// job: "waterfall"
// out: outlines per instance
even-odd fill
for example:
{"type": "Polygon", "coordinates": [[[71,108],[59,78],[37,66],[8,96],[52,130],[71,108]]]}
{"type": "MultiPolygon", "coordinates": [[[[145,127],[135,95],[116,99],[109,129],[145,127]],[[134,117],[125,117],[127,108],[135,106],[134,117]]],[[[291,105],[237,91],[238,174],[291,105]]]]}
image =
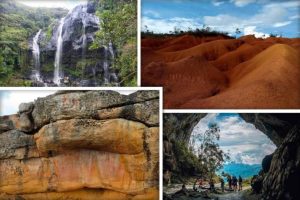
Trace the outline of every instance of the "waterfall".
{"type": "Polygon", "coordinates": [[[105,51],[104,54],[105,52],[105,57],[103,63],[104,79],[104,83],[107,84],[109,83],[110,77],[109,68],[108,57],[108,53],[109,51],[107,47],[106,46],[104,47],[105,51]]]}
{"type": "Polygon", "coordinates": [[[40,74],[40,51],[38,42],[40,34],[41,34],[41,28],[37,33],[33,39],[32,50],[33,57],[34,61],[34,68],[35,66],[32,76],[33,80],[40,82],[42,82],[42,80],[40,74]]]}
{"type": "Polygon", "coordinates": [[[109,47],[108,47],[110,54],[113,60],[115,56],[114,53],[112,42],[110,40],[109,45],[109,47]]]}
{"type": "Polygon", "coordinates": [[[115,56],[112,43],[110,41],[108,45],[109,46],[104,46],[104,56],[103,65],[104,79],[104,83],[107,84],[111,82],[115,82],[116,83],[118,82],[118,78],[115,72],[110,71],[109,67],[113,61],[115,56]]]}
{"type": "Polygon", "coordinates": [[[83,31],[82,29],[82,58],[85,59],[86,49],[87,43],[86,28],[86,18],[87,10],[87,6],[83,6],[82,9],[83,13],[82,14],[82,25],[83,23],[82,27],[83,31]]]}
{"type": "Polygon", "coordinates": [[[60,23],[58,29],[57,46],[55,58],[54,68],[55,66],[54,73],[54,77],[53,82],[58,85],[60,85],[61,73],[61,62],[63,46],[63,31],[64,19],[63,17],[60,21],[60,23]]]}

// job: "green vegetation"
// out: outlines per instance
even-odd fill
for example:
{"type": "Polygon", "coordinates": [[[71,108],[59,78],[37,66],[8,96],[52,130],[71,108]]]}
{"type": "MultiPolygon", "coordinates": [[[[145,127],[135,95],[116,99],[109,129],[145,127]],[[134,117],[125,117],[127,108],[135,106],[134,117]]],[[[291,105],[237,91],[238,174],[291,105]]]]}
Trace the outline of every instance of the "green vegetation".
{"type": "Polygon", "coordinates": [[[195,154],[188,148],[184,142],[176,141],[173,142],[174,146],[174,152],[177,164],[180,171],[178,173],[183,176],[192,176],[197,174],[201,174],[203,173],[203,169],[201,164],[199,160],[195,154]]]}
{"type": "Polygon", "coordinates": [[[101,19],[100,26],[100,30],[96,34],[95,40],[90,48],[94,49],[105,46],[108,46],[110,42],[116,47],[117,53],[113,62],[113,66],[118,72],[120,80],[120,85],[129,86],[137,86],[137,48],[136,50],[137,42],[137,0],[94,0],[97,6],[97,10],[96,15],[101,19]]]}
{"type": "Polygon", "coordinates": [[[148,30],[148,27],[146,26],[144,27],[145,31],[142,31],[141,36],[142,38],[151,37],[168,37],[173,36],[192,35],[198,37],[220,36],[222,36],[226,38],[234,38],[230,36],[229,36],[227,32],[222,32],[214,30],[213,30],[208,26],[203,25],[203,26],[200,30],[199,28],[193,29],[190,28],[186,31],[184,31],[177,27],[174,27],[174,31],[170,31],[169,33],[155,33],[152,31],[148,30]]]}
{"type": "Polygon", "coordinates": [[[220,130],[217,124],[210,124],[209,129],[204,132],[204,133],[191,136],[191,143],[189,147],[185,142],[177,141],[171,141],[174,145],[173,149],[176,160],[177,168],[175,172],[178,176],[172,176],[173,182],[178,177],[183,180],[185,178],[191,177],[193,176],[219,179],[215,172],[222,167],[225,161],[229,159],[228,154],[224,153],[220,148],[216,141],[219,140],[220,136],[219,134],[220,130]],[[197,145],[194,144],[197,143],[197,145]]]}
{"type": "Polygon", "coordinates": [[[27,61],[26,57],[27,53],[23,53],[29,51],[28,43],[28,39],[34,35],[39,29],[47,29],[50,24],[67,13],[67,11],[62,9],[33,8],[20,4],[15,1],[11,0],[2,0],[0,6],[1,13],[0,16],[0,46],[1,50],[0,55],[0,86],[10,85],[11,86],[28,86],[29,81],[19,80],[26,71],[29,66],[25,66],[24,61],[27,61]]]}
{"type": "MultiPolygon", "coordinates": [[[[202,134],[197,134],[193,136],[192,135],[191,144],[192,142],[191,148],[194,153],[195,151],[197,155],[199,160],[202,164],[206,172],[212,177],[218,169],[220,169],[223,165],[225,161],[229,159],[229,156],[220,149],[219,145],[216,141],[220,140],[220,130],[217,124],[214,123],[209,125],[209,129],[207,130],[202,134]],[[197,148],[193,148],[196,146],[195,143],[199,144],[197,148]]],[[[196,131],[197,133],[197,128],[196,131]]]]}

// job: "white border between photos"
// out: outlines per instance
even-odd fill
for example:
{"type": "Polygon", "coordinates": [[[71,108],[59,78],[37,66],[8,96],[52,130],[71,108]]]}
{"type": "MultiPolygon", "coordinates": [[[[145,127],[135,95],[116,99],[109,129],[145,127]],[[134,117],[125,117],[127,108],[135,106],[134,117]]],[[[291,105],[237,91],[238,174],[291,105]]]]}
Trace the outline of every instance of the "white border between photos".
{"type": "MultiPolygon", "coordinates": [[[[105,90],[122,91],[131,91],[152,90],[158,90],[159,92],[159,187],[159,199],[163,200],[163,189],[162,191],[163,185],[162,181],[163,159],[162,153],[163,145],[163,131],[162,133],[163,127],[163,92],[162,87],[0,87],[0,92],[3,91],[47,91],[70,90],[74,91],[79,90],[97,90],[101,91],[105,90]]],[[[0,101],[1,103],[1,99],[0,97],[0,101]]]]}
{"type": "Polygon", "coordinates": [[[137,86],[140,86],[141,88],[141,16],[141,1],[143,0],[137,0],[138,5],[137,5],[138,10],[137,15],[137,46],[137,57],[138,55],[137,62],[137,86]]]}
{"type": "Polygon", "coordinates": [[[163,113],[300,113],[300,109],[165,109],[164,108],[163,113]]]}

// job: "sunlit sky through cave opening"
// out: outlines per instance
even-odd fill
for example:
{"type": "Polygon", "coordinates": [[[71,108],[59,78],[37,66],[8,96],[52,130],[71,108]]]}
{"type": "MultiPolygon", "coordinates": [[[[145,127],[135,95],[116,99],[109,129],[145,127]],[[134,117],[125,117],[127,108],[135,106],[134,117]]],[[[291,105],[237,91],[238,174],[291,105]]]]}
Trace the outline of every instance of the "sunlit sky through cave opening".
{"type": "Polygon", "coordinates": [[[272,141],[263,133],[257,129],[256,129],[254,125],[246,122],[241,118],[239,114],[232,114],[234,113],[227,114],[224,113],[220,114],[208,114],[203,118],[200,121],[195,127],[191,135],[199,134],[203,134],[209,128],[209,124],[215,123],[219,126],[220,130],[220,139],[218,143],[221,149],[225,152],[229,152],[230,158],[228,162],[239,163],[249,165],[260,164],[265,156],[270,154],[275,151],[276,147],[272,141]]]}

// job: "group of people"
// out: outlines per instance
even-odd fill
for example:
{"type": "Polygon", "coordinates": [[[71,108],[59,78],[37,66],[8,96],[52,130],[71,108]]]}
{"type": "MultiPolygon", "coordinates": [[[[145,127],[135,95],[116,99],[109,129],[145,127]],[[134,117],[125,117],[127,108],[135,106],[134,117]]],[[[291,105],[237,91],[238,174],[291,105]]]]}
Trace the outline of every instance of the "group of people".
{"type": "Polygon", "coordinates": [[[242,190],[242,184],[243,180],[241,176],[240,175],[238,179],[236,176],[230,176],[230,174],[227,178],[227,181],[229,186],[229,190],[240,191],[242,190]]]}
{"type": "MultiPolygon", "coordinates": [[[[240,191],[242,190],[242,186],[243,180],[241,176],[238,177],[238,178],[235,176],[227,175],[227,180],[229,188],[229,190],[238,191],[236,190],[240,191]]],[[[203,188],[204,180],[202,178],[195,180],[194,186],[194,188],[197,182],[199,186],[199,188],[203,188]]],[[[209,188],[206,189],[215,190],[215,186],[214,181],[211,177],[208,182],[209,184],[209,188]]],[[[223,193],[225,189],[225,183],[224,179],[220,177],[219,180],[221,184],[221,189],[223,193]]]]}

